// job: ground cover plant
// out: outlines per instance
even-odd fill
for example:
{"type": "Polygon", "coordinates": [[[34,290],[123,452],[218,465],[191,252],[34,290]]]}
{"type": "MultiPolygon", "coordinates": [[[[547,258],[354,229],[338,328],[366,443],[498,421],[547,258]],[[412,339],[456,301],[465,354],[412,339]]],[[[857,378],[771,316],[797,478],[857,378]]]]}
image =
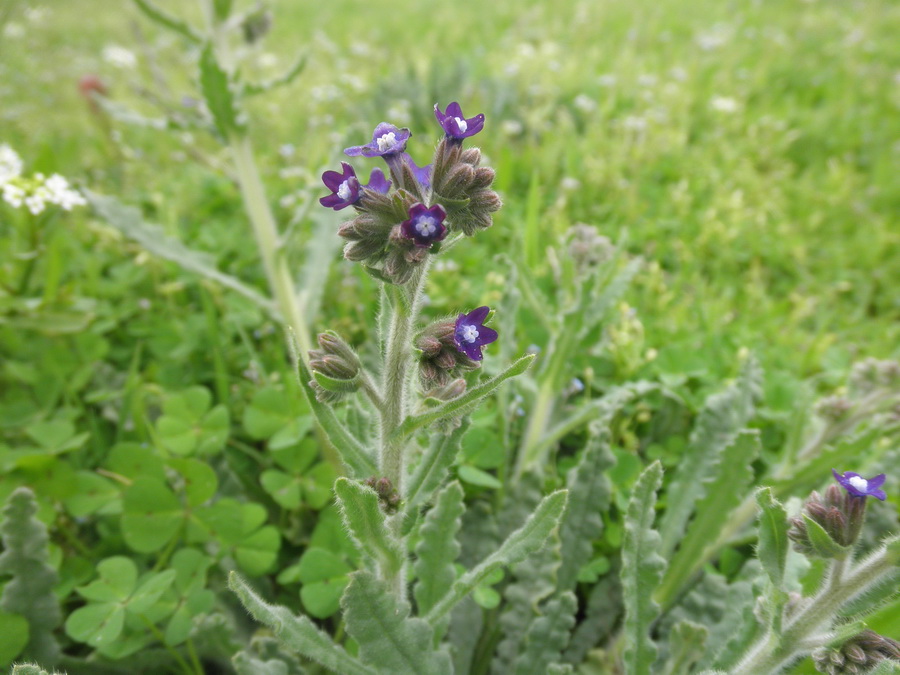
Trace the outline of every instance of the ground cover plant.
{"type": "Polygon", "coordinates": [[[659,673],[895,672],[898,650],[896,459],[900,398],[895,161],[897,8],[889,4],[710,5],[701,17],[674,2],[527,9],[497,2],[468,17],[450,8],[259,5],[235,2],[153,3],[141,0],[117,13],[9,2],[0,7],[4,135],[0,139],[0,341],[3,351],[0,396],[0,662],[18,672],[119,673],[659,673]]]}

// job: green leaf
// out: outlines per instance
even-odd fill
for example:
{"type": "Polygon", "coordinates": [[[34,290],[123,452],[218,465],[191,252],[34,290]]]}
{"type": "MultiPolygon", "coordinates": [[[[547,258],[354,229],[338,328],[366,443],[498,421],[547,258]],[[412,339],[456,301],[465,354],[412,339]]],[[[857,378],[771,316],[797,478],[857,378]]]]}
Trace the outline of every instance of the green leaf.
{"type": "Polygon", "coordinates": [[[152,478],[164,483],[166,476],[164,463],[155,450],[137,443],[126,442],[115,445],[110,451],[106,463],[107,470],[133,480],[139,478],[152,478]]]}
{"type": "Polygon", "coordinates": [[[159,573],[149,575],[128,600],[126,607],[127,611],[137,614],[145,614],[172,585],[177,575],[175,570],[170,569],[159,573]]]}
{"type": "Polygon", "coordinates": [[[453,672],[449,655],[445,652],[435,652],[433,645],[434,637],[432,627],[425,620],[409,617],[410,609],[408,603],[397,601],[384,584],[366,570],[353,573],[342,602],[348,632],[359,645],[359,657],[363,662],[378,664],[379,671],[396,675],[449,675],[453,672]]]}
{"type": "Polygon", "coordinates": [[[552,598],[543,606],[541,614],[532,624],[524,640],[524,648],[515,662],[515,675],[545,675],[551,663],[559,660],[569,641],[571,629],[575,626],[575,615],[578,608],[577,600],[573,592],[567,591],[552,598]]]}
{"type": "Polygon", "coordinates": [[[67,619],[65,625],[66,633],[74,640],[88,644],[94,647],[110,644],[118,638],[122,632],[125,618],[125,609],[122,604],[114,602],[92,603],[75,610],[67,619]]]}
{"type": "Polygon", "coordinates": [[[761,387],[762,373],[757,361],[751,357],[745,362],[738,380],[725,390],[708,398],[691,435],[690,446],[684,454],[667,489],[667,507],[660,524],[661,542],[660,554],[669,557],[682,536],[695,505],[706,494],[706,487],[717,468],[724,450],[731,445],[737,436],[755,414],[755,401],[762,396],[761,387]]]}
{"type": "Polygon", "coordinates": [[[126,206],[113,197],[103,196],[82,187],[82,192],[98,215],[102,219],[126,237],[136,242],[152,254],[175,263],[185,270],[209,279],[243,296],[274,318],[280,319],[280,315],[272,301],[253,288],[245,284],[240,280],[217,269],[215,261],[210,254],[188,248],[180,241],[171,237],[158,225],[145,223],[140,212],[137,208],[126,206]]]}
{"type": "Polygon", "coordinates": [[[0,612],[0,634],[3,638],[0,642],[0,667],[8,666],[10,662],[21,654],[29,640],[29,624],[26,618],[18,614],[0,612]]]}
{"type": "Polygon", "coordinates": [[[149,553],[162,549],[178,532],[185,518],[181,504],[176,496],[164,483],[154,478],[139,478],[124,492],[121,525],[124,538],[129,547],[138,552],[149,553]]]}
{"type": "Polygon", "coordinates": [[[441,420],[460,416],[468,413],[475,409],[481,400],[493,393],[502,383],[511,378],[523,374],[535,359],[535,354],[529,354],[520,358],[499,374],[488,380],[467,390],[464,394],[424,413],[406,418],[394,433],[401,438],[407,437],[418,429],[429,425],[441,420]]]}
{"type": "Polygon", "coordinates": [[[243,538],[241,542],[235,547],[235,558],[242,569],[252,576],[259,576],[270,571],[276,562],[281,544],[281,536],[277,528],[273,526],[266,526],[243,538]]]}
{"type": "Polygon", "coordinates": [[[751,464],[758,456],[760,451],[759,433],[755,431],[744,430],[722,451],[721,458],[707,486],[705,495],[697,504],[696,513],[670,562],[665,575],[653,599],[666,610],[675,600],[690,580],[700,569],[718,538],[718,534],[727,523],[732,512],[740,505],[754,478],[754,473],[751,464]]]}
{"type": "Polygon", "coordinates": [[[101,561],[97,566],[99,579],[86,586],[77,588],[76,591],[85,599],[96,602],[123,602],[128,599],[134,589],[138,575],[137,568],[132,560],[123,556],[115,556],[101,561]]]}
{"type": "Polygon", "coordinates": [[[183,480],[183,491],[189,507],[196,508],[213,498],[218,487],[218,480],[214,470],[208,463],[195,459],[183,459],[178,458],[169,460],[168,464],[179,473],[183,480]]]}
{"type": "Polygon", "coordinates": [[[502,483],[493,475],[473,466],[467,465],[463,465],[459,467],[457,472],[460,479],[468,484],[493,489],[498,489],[502,488],[502,483]]]}
{"type": "Polygon", "coordinates": [[[305,657],[318,663],[339,675],[377,675],[377,671],[349,655],[343,648],[332,641],[331,637],[316,627],[310,619],[304,616],[294,616],[287,608],[271,605],[264,602],[236,573],[232,572],[229,576],[229,587],[239,598],[244,606],[256,620],[270,627],[275,635],[285,644],[305,657]]]}
{"type": "Polygon", "coordinates": [[[808,516],[805,512],[802,515],[813,551],[818,557],[825,558],[843,558],[848,555],[852,547],[841,545],[834,541],[821,525],[808,516]]]}
{"type": "MultiPolygon", "coordinates": [[[[253,96],[268,92],[290,84],[304,71],[309,58],[306,53],[301,53],[296,58],[288,70],[283,74],[277,77],[261,82],[245,84],[243,89],[245,96],[253,96]]],[[[319,261],[321,267],[321,258],[319,261]]]]}
{"type": "Polygon", "coordinates": [[[160,8],[149,0],[134,0],[137,7],[151,20],[181,35],[186,38],[192,43],[197,44],[201,44],[203,40],[200,34],[189,25],[168,12],[160,8]]]}
{"type": "Polygon", "coordinates": [[[157,434],[164,447],[177,455],[188,455],[195,454],[207,456],[220,452],[224,447],[230,431],[230,421],[227,409],[222,404],[211,409],[211,395],[205,387],[193,387],[168,398],[163,407],[164,413],[157,421],[157,434]]]}
{"type": "Polygon", "coordinates": [[[324,619],[330,617],[340,609],[340,598],[349,580],[350,567],[337,555],[325,549],[314,547],[306,550],[299,561],[297,575],[302,585],[300,593],[303,604],[308,613],[317,618],[324,619]]]}
{"type": "Polygon", "coordinates": [[[64,500],[65,508],[74,518],[82,518],[95,513],[102,515],[117,515],[121,513],[122,506],[119,487],[109,479],[89,471],[77,471],[76,476],[76,492],[64,500]]]}
{"type": "Polygon", "coordinates": [[[611,492],[611,485],[606,473],[616,462],[606,442],[598,439],[590,439],[578,464],[568,474],[566,483],[571,498],[560,528],[561,555],[562,561],[557,576],[557,588],[561,591],[573,590],[581,568],[586,565],[593,555],[593,542],[600,538],[604,529],[601,514],[608,510],[611,492]]]}
{"type": "Polygon", "coordinates": [[[756,502],[760,509],[758,532],[757,556],[765,572],[776,589],[784,590],[784,577],[790,543],[787,533],[789,528],[787,513],[783,506],[773,497],[771,488],[760,488],[756,494],[756,502]]]}
{"type": "Polygon", "coordinates": [[[666,675],[680,675],[691,672],[691,668],[703,655],[709,634],[709,630],[705,626],[686,620],[681,620],[672,627],[669,637],[669,646],[672,651],[667,663],[665,671],[666,675]]]}
{"type": "Polygon", "coordinates": [[[416,547],[416,561],[414,567],[417,579],[414,591],[418,615],[424,615],[432,608],[456,579],[456,571],[453,563],[459,555],[461,549],[455,538],[461,527],[461,517],[465,510],[464,492],[460,484],[454,480],[436,495],[434,507],[426,514],[424,522],[420,529],[420,540],[416,547]]]}
{"type": "Polygon", "coordinates": [[[425,617],[434,627],[460,601],[497,569],[518,563],[539,549],[559,524],[566,507],[568,494],[566,490],[559,490],[544,498],[522,527],[511,534],[496,551],[456,581],[442,598],[425,617]]]}
{"type": "Polygon", "coordinates": [[[624,641],[624,666],[629,675],[650,675],[657,653],[657,648],[650,636],[651,625],[659,614],[659,608],[652,598],[667,563],[659,554],[660,546],[660,535],[653,527],[655,515],[656,494],[662,482],[663,472],[661,463],[657,461],[645,469],[634,486],[625,516],[625,537],[623,542],[621,575],[625,612],[623,631],[624,641]]]}
{"type": "Polygon", "coordinates": [[[302,502],[301,478],[297,476],[292,476],[277,470],[269,470],[263,472],[260,477],[260,481],[263,487],[270,496],[282,507],[289,510],[294,510],[299,508],[302,502]]]}
{"type": "Polygon", "coordinates": [[[53,591],[59,578],[50,563],[47,528],[34,516],[38,511],[38,505],[33,492],[26,487],[19,487],[10,494],[3,509],[0,530],[2,536],[3,552],[0,556],[0,575],[11,577],[5,584],[0,595],[0,611],[24,617],[29,626],[29,636],[23,653],[44,663],[56,663],[59,656],[59,649],[53,632],[61,619],[59,603],[53,591]]]}
{"type": "Polygon", "coordinates": [[[367,477],[377,473],[377,468],[374,462],[360,442],[354,438],[342,423],[336,417],[331,407],[318,401],[309,384],[312,378],[310,372],[302,358],[297,353],[297,347],[294,343],[293,348],[295,356],[295,365],[298,371],[301,388],[314,415],[331,442],[339,452],[344,463],[356,477],[367,477]]]}
{"type": "Polygon", "coordinates": [[[374,490],[358,482],[342,477],[335,482],[334,490],[346,527],[361,553],[377,563],[385,577],[390,578],[397,574],[402,567],[405,557],[401,546],[389,529],[378,496],[374,490]]]}
{"type": "Polygon", "coordinates": [[[429,501],[434,493],[444,481],[460,449],[461,442],[469,428],[470,424],[468,418],[463,418],[460,425],[449,434],[435,434],[415,469],[408,483],[406,494],[407,508],[408,512],[429,501]]]}
{"type": "Polygon", "coordinates": [[[240,134],[244,129],[238,110],[229,75],[221,66],[217,58],[212,44],[207,43],[201,52],[200,61],[200,84],[203,95],[216,126],[222,137],[226,139],[240,134]]]}

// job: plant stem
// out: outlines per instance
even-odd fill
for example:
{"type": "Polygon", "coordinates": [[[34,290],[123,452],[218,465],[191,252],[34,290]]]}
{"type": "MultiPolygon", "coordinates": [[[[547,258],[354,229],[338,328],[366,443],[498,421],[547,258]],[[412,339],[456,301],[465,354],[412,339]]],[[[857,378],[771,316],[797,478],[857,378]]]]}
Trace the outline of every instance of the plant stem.
{"type": "Polygon", "coordinates": [[[388,289],[392,298],[390,324],[385,353],[382,390],[383,394],[383,404],[379,410],[380,415],[381,446],[379,460],[379,472],[390,481],[395,488],[402,496],[404,472],[403,456],[406,440],[395,433],[408,410],[407,400],[408,396],[407,387],[412,356],[411,344],[412,332],[420,311],[421,293],[429,264],[428,259],[418,269],[406,287],[388,289]]]}
{"type": "Polygon", "coordinates": [[[264,189],[254,157],[250,140],[247,136],[230,138],[230,143],[238,182],[261,256],[270,287],[287,327],[293,331],[299,343],[303,360],[308,361],[308,352],[312,347],[307,323],[294,292],[293,280],[285,257],[281,249],[275,220],[265,195],[264,189]]]}
{"type": "Polygon", "coordinates": [[[895,555],[885,547],[861,561],[848,573],[842,574],[845,561],[836,561],[832,568],[830,579],[811,601],[785,623],[783,633],[779,636],[769,633],[752,648],[733,672],[740,673],[779,673],[787,661],[799,655],[798,651],[801,646],[811,644],[809,638],[820,632],[834,622],[840,610],[846,603],[881,581],[883,576],[896,564],[895,555]]]}

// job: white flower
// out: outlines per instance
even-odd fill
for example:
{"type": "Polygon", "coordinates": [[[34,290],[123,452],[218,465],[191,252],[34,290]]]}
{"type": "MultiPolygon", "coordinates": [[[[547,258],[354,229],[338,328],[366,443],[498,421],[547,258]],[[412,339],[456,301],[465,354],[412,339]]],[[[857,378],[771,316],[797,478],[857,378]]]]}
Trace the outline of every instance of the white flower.
{"type": "Polygon", "coordinates": [[[0,147],[0,186],[21,175],[23,164],[21,159],[17,153],[7,144],[2,144],[0,147]]]}
{"type": "Polygon", "coordinates": [[[740,103],[735,99],[730,97],[714,96],[710,101],[710,106],[714,111],[731,114],[737,112],[740,108],[740,103]]]}
{"type": "Polygon", "coordinates": [[[621,124],[624,129],[637,132],[641,132],[647,129],[647,119],[641,116],[629,115],[621,120],[621,124]]]}
{"type": "Polygon", "coordinates": [[[598,85],[605,87],[612,87],[617,83],[617,79],[616,75],[612,74],[603,74],[598,77],[596,81],[598,85]]]}
{"type": "Polygon", "coordinates": [[[592,112],[597,109],[597,104],[595,100],[583,94],[579,94],[574,100],[573,103],[574,107],[586,113],[592,112]]]}
{"type": "Polygon", "coordinates": [[[134,53],[130,50],[119,45],[109,44],[103,48],[102,54],[103,60],[115,67],[123,69],[131,69],[135,67],[137,63],[137,59],[134,53]]]}
{"type": "Polygon", "coordinates": [[[3,36],[11,39],[20,38],[25,35],[25,28],[20,24],[13,22],[9,22],[3,27],[3,36]]]}
{"type": "Polygon", "coordinates": [[[14,208],[19,208],[22,206],[25,195],[25,191],[20,187],[11,183],[8,183],[2,186],[3,199],[14,208]]]}
{"type": "Polygon", "coordinates": [[[48,201],[59,206],[67,212],[76,206],[83,206],[88,204],[81,194],[71,187],[66,179],[58,174],[53,174],[50,178],[46,180],[44,187],[48,194],[48,201]]]}

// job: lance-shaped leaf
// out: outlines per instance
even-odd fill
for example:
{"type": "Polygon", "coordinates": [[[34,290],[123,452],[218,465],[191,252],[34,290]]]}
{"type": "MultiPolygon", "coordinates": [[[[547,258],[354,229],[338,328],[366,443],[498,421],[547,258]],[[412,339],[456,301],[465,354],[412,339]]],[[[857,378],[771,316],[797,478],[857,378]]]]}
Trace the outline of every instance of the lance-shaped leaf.
{"type": "Polygon", "coordinates": [[[532,624],[524,640],[524,647],[515,663],[514,675],[543,675],[548,672],[550,664],[559,660],[569,641],[571,630],[575,623],[575,614],[577,610],[577,599],[572,591],[567,591],[549,600],[543,607],[541,615],[532,624]]]}
{"type": "Polygon", "coordinates": [[[591,590],[588,599],[586,611],[574,631],[570,639],[570,643],[564,655],[564,662],[580,664],[585,658],[590,650],[609,634],[617,623],[622,609],[621,587],[618,577],[609,575],[600,580],[591,590]]]}
{"type": "Polygon", "coordinates": [[[752,463],[759,454],[759,432],[746,430],[741,432],[723,452],[711,481],[707,486],[705,496],[698,502],[695,516],[669,565],[663,580],[654,599],[664,608],[669,608],[707,558],[706,552],[713,546],[719,532],[727,522],[730,515],[740,504],[753,479],[752,463]]]}
{"type": "Polygon", "coordinates": [[[202,50],[200,58],[200,83],[202,92],[208,108],[211,113],[217,129],[223,138],[227,139],[240,133],[244,126],[240,119],[236,101],[229,75],[220,64],[217,58],[212,44],[208,43],[202,50]]]}
{"type": "Polygon", "coordinates": [[[603,521],[600,515],[608,509],[611,491],[606,472],[616,462],[606,442],[591,438],[578,465],[568,473],[567,482],[570,498],[566,513],[560,527],[562,562],[557,574],[557,587],[561,592],[575,588],[578,571],[591,559],[593,552],[593,542],[599,538],[603,531],[603,521]]]}
{"type": "Polygon", "coordinates": [[[520,358],[496,376],[468,390],[464,394],[426,412],[418,415],[407,417],[394,433],[403,439],[418,429],[444,419],[456,417],[469,413],[478,405],[480,401],[489,395],[508,379],[523,374],[533,362],[535,355],[530,354],[520,358]]]}
{"type": "Polygon", "coordinates": [[[268,92],[281,87],[291,84],[305,69],[308,59],[307,53],[301,53],[286,72],[274,78],[262,82],[245,84],[243,90],[245,96],[253,96],[268,92]]]}
{"type": "Polygon", "coordinates": [[[734,440],[755,413],[755,402],[761,395],[761,370],[756,360],[751,357],[745,363],[738,379],[733,385],[707,399],[704,409],[700,414],[690,440],[689,449],[684,453],[668,488],[666,510],[660,523],[661,543],[661,552],[665,557],[671,554],[682,535],[696,503],[705,495],[706,485],[716,470],[723,452],[734,440]]]}
{"type": "Polygon", "coordinates": [[[137,7],[150,19],[164,27],[178,33],[189,40],[192,44],[199,44],[203,41],[201,35],[187,23],[161,8],[149,0],[134,0],[137,7]]]}
{"type": "Polygon", "coordinates": [[[421,619],[409,617],[410,609],[408,603],[398,601],[385,585],[367,571],[358,571],[353,574],[342,601],[347,630],[359,645],[359,657],[363,662],[377,664],[379,672],[395,675],[449,675],[453,672],[449,654],[435,650],[433,645],[434,633],[429,623],[421,619]]]}
{"type": "Polygon", "coordinates": [[[670,632],[669,641],[671,652],[665,671],[666,675],[679,675],[690,672],[693,665],[702,657],[709,634],[709,630],[705,626],[686,620],[682,620],[675,624],[670,632]]]}
{"type": "Polygon", "coordinates": [[[625,531],[622,549],[622,564],[621,575],[625,613],[623,630],[625,647],[624,652],[625,671],[631,675],[650,675],[657,653],[657,648],[650,636],[651,623],[659,616],[659,607],[653,599],[653,594],[662,577],[666,562],[659,554],[660,536],[653,526],[655,516],[656,494],[662,482],[663,470],[660,462],[656,461],[644,470],[634,486],[625,517],[625,531]]]}
{"type": "Polygon", "coordinates": [[[61,619],[59,602],[53,591],[57,581],[57,575],[50,563],[47,528],[35,517],[38,507],[33,491],[21,486],[10,495],[3,509],[0,530],[4,550],[0,558],[0,575],[10,575],[11,579],[6,583],[0,596],[0,608],[3,612],[24,617],[28,624],[28,641],[23,652],[24,656],[35,659],[45,664],[55,664],[59,657],[59,649],[53,632],[61,619]]]}
{"type": "Polygon", "coordinates": [[[309,369],[297,351],[297,347],[292,335],[292,343],[295,354],[295,361],[302,390],[309,406],[329,440],[339,452],[344,463],[354,476],[370,476],[376,473],[377,467],[360,442],[354,438],[343,424],[336,416],[331,407],[318,401],[309,383],[312,379],[309,369]]]}
{"type": "Polygon", "coordinates": [[[802,515],[811,546],[817,556],[823,558],[844,558],[849,554],[851,547],[842,545],[834,541],[825,529],[817,522],[804,513],[802,515]]]}
{"type": "Polygon", "coordinates": [[[559,490],[544,498],[522,527],[511,534],[503,543],[498,550],[456,581],[445,595],[432,609],[425,618],[434,626],[463,598],[493,572],[502,567],[516,564],[540,548],[559,523],[566,506],[568,494],[567,490],[559,490]]]}
{"type": "Polygon", "coordinates": [[[181,242],[167,235],[159,225],[151,224],[144,221],[139,210],[121,203],[116,198],[102,195],[83,189],[83,193],[99,216],[107,223],[126,237],[136,242],[149,252],[159,257],[177,264],[183,269],[207,278],[243,296],[275,318],[281,319],[272,301],[267,298],[235,277],[222,272],[215,267],[215,262],[210,254],[191,249],[181,242]]]}
{"type": "Polygon", "coordinates": [[[377,671],[349,655],[341,646],[334,643],[329,635],[317,628],[308,617],[293,615],[287,608],[268,604],[259,597],[236,573],[232,572],[229,576],[229,587],[239,598],[244,606],[255,619],[271,628],[274,634],[289,647],[304,656],[318,663],[339,675],[377,675],[377,671]]]}
{"type": "Polygon", "coordinates": [[[17,664],[12,667],[11,675],[62,675],[55,671],[51,673],[35,664],[17,664]]]}
{"type": "Polygon", "coordinates": [[[417,578],[414,593],[419,614],[424,615],[433,607],[455,580],[456,574],[454,562],[462,549],[456,540],[456,536],[461,526],[461,517],[465,509],[464,500],[464,492],[459,482],[453,481],[437,495],[434,506],[427,514],[420,530],[420,541],[416,547],[417,560],[414,566],[417,578]]]}
{"type": "Polygon", "coordinates": [[[444,481],[461,447],[462,440],[469,428],[470,422],[468,418],[463,418],[461,425],[448,434],[435,434],[408,481],[406,493],[407,509],[413,509],[427,502],[444,481]]]}
{"type": "Polygon", "coordinates": [[[783,590],[785,571],[790,544],[787,533],[789,528],[786,510],[773,496],[771,488],[762,488],[756,494],[756,502],[760,509],[758,532],[757,556],[764,570],[775,588],[783,590]]]}
{"type": "Polygon", "coordinates": [[[377,493],[370,488],[355,481],[342,477],[335,482],[334,489],[345,523],[352,538],[361,552],[377,563],[385,576],[392,577],[398,573],[402,566],[405,558],[401,546],[389,529],[377,493]]]}

